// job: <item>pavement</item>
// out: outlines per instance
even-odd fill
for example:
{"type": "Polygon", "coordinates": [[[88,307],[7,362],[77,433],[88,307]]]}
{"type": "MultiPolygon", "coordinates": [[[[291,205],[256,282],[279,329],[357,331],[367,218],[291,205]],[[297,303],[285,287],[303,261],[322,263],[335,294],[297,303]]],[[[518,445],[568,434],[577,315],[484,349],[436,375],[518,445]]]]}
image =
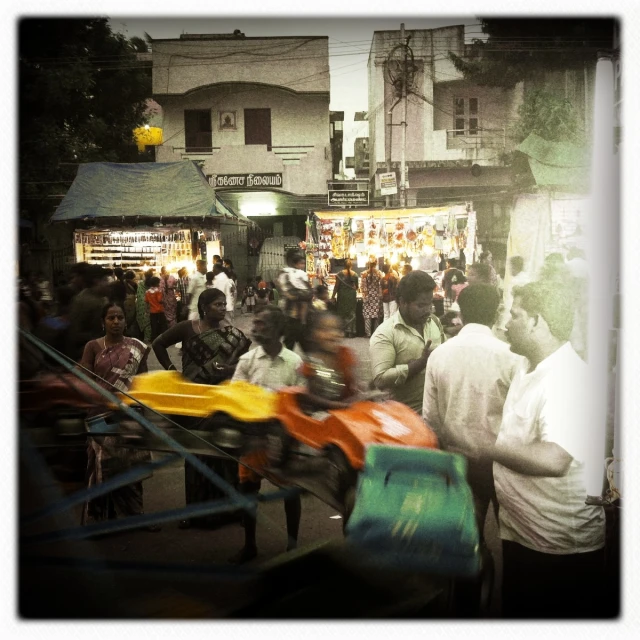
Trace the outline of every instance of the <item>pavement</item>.
{"type": "MultiPolygon", "coordinates": [[[[103,559],[107,561],[131,561],[147,563],[171,562],[194,568],[229,566],[228,560],[243,545],[243,529],[238,522],[215,529],[178,529],[178,521],[163,524],[160,532],[132,531],[74,546],[73,555],[103,559]]],[[[247,593],[229,583],[216,587],[208,582],[206,599],[192,582],[182,582],[178,579],[158,580],[146,580],[137,592],[135,616],[167,618],[178,617],[197,618],[224,617],[237,608],[247,593]]],[[[342,541],[342,520],[337,511],[309,494],[303,494],[299,544],[302,549],[330,541],[342,541]]],[[[162,468],[144,482],[144,509],[148,513],[184,507],[184,463],[178,462],[162,468]]],[[[259,554],[248,566],[257,566],[277,559],[285,553],[286,539],[285,517],[282,501],[275,501],[259,505],[257,534],[259,554]]],[[[367,384],[371,379],[368,338],[351,338],[344,342],[356,352],[358,363],[358,380],[367,384]]],[[[499,576],[501,565],[496,522],[490,513],[487,532],[487,541],[497,563],[498,576],[492,612],[499,611],[499,576]]],[[[250,333],[252,316],[237,314],[235,325],[246,333],[250,333]]],[[[172,346],[168,352],[177,369],[181,369],[180,352],[172,346]]],[[[149,359],[149,370],[161,368],[152,352],[149,359]]],[[[262,493],[268,493],[278,488],[263,480],[262,493]]],[[[131,577],[130,588],[143,578],[139,572],[131,577]]],[[[61,544],[57,553],[69,555],[69,546],[61,544]]],[[[79,509],[75,508],[75,516],[79,518],[79,509]]],[[[154,458],[164,455],[153,453],[154,458]]]]}

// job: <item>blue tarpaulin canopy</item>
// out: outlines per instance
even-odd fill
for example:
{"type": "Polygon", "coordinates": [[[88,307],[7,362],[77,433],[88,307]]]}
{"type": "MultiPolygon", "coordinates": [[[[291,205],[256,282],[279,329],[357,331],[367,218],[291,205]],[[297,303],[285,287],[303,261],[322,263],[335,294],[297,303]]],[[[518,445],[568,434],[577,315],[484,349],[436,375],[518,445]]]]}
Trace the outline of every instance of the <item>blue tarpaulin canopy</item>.
{"type": "Polygon", "coordinates": [[[175,217],[220,218],[230,217],[248,222],[246,218],[233,212],[219,200],[200,169],[191,160],[171,163],[89,163],[80,165],[75,180],[51,219],[52,222],[85,219],[134,217],[171,218],[175,217]]]}

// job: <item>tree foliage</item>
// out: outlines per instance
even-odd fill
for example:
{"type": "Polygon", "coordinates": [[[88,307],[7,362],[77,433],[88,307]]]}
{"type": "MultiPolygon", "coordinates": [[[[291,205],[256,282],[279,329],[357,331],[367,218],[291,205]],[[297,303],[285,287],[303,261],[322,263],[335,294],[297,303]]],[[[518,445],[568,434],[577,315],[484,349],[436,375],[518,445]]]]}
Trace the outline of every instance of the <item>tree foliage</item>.
{"type": "Polygon", "coordinates": [[[97,161],[128,162],[140,160],[133,139],[133,129],[145,123],[145,102],[151,95],[151,72],[136,59],[137,47],[120,34],[113,33],[106,18],[85,19],[67,18],[36,18],[22,20],[19,25],[19,134],[20,208],[23,213],[51,210],[59,200],[48,199],[48,195],[65,193],[74,177],[79,163],[97,161]]]}
{"type": "Polygon", "coordinates": [[[613,51],[614,32],[617,27],[616,19],[602,18],[585,19],[577,18],[524,19],[520,18],[491,18],[481,19],[482,31],[487,35],[487,39],[475,39],[463,59],[450,52],[449,56],[458,70],[464,74],[465,78],[478,84],[508,88],[513,88],[518,82],[534,78],[543,72],[564,69],[579,68],[586,64],[595,64],[599,51],[613,51]]]}
{"type": "Polygon", "coordinates": [[[569,100],[563,99],[542,90],[534,90],[525,94],[524,102],[518,109],[518,119],[512,127],[512,134],[516,143],[522,142],[530,133],[534,133],[548,141],[557,142],[569,142],[579,145],[584,143],[584,131],[574,108],[569,100]]]}

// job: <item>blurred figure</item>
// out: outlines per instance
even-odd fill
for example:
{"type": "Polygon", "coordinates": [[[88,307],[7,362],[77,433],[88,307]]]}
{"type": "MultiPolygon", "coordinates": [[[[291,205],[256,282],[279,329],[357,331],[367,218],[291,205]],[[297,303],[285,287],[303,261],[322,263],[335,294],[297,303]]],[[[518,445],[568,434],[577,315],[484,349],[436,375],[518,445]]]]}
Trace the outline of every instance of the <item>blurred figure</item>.
{"type": "Polygon", "coordinates": [[[397,305],[396,296],[399,279],[398,273],[389,263],[385,263],[382,270],[385,275],[382,285],[382,291],[383,313],[384,320],[386,320],[397,311],[397,305]]]}
{"type": "MultiPolygon", "coordinates": [[[[307,318],[313,295],[306,270],[306,260],[304,254],[298,249],[293,248],[287,251],[286,257],[287,267],[280,273],[277,284],[281,295],[285,302],[284,312],[287,317],[287,323],[285,329],[284,345],[292,351],[298,342],[304,351],[304,336],[307,318]]],[[[266,287],[266,282],[263,286],[259,286],[258,290],[266,287]]],[[[258,275],[257,280],[262,278],[258,275]]]]}
{"type": "Polygon", "coordinates": [[[176,320],[179,322],[187,319],[188,313],[188,299],[189,279],[187,269],[183,266],[178,272],[178,276],[176,285],[177,313],[176,320]]]}
{"type": "Polygon", "coordinates": [[[147,343],[151,341],[151,325],[149,313],[145,297],[147,291],[151,286],[150,281],[154,274],[154,269],[149,269],[144,273],[144,277],[138,284],[136,300],[136,318],[143,340],[147,343]]]}
{"type": "Polygon", "coordinates": [[[125,332],[127,336],[139,339],[143,337],[137,322],[137,310],[136,299],[138,284],[135,274],[132,270],[128,270],[124,275],[125,296],[123,308],[124,308],[127,327],[125,332]]]}
{"type": "Polygon", "coordinates": [[[269,293],[268,289],[259,289],[256,296],[255,307],[256,313],[258,313],[266,307],[269,306],[269,293]]]}
{"type": "Polygon", "coordinates": [[[109,281],[108,298],[113,301],[123,306],[126,295],[126,290],[124,280],[124,271],[118,267],[113,270],[113,280],[109,281]]]}
{"type": "Polygon", "coordinates": [[[243,297],[241,303],[241,307],[246,305],[246,309],[248,313],[255,313],[256,295],[256,290],[252,282],[250,280],[244,288],[243,297]]]}
{"type": "Polygon", "coordinates": [[[356,332],[357,294],[359,282],[357,274],[352,269],[352,260],[346,259],[344,269],[336,274],[336,280],[332,296],[332,300],[336,300],[336,312],[342,318],[345,335],[346,338],[355,338],[356,332]]]}
{"type": "Polygon", "coordinates": [[[198,307],[198,300],[203,291],[206,290],[206,280],[205,275],[207,272],[207,268],[206,261],[202,260],[196,260],[196,273],[190,277],[187,294],[188,314],[188,320],[198,320],[199,316],[198,307]]]}
{"type": "Polygon", "coordinates": [[[210,271],[205,274],[206,282],[206,288],[209,289],[216,288],[214,285],[214,279],[215,275],[213,271],[210,271]]]}
{"type": "Polygon", "coordinates": [[[384,275],[377,267],[377,260],[374,256],[370,256],[366,271],[362,272],[360,282],[360,286],[363,299],[363,313],[366,337],[369,339],[383,318],[382,291],[382,284],[384,279],[384,275]]]}
{"type": "Polygon", "coordinates": [[[225,320],[230,324],[233,324],[235,320],[235,286],[233,280],[228,276],[221,262],[214,264],[213,269],[214,278],[213,281],[213,286],[217,289],[225,293],[227,303],[225,320]]]}
{"type": "Polygon", "coordinates": [[[314,291],[314,299],[312,305],[314,311],[328,311],[329,295],[328,288],[324,285],[321,284],[316,287],[314,291]]]}
{"type": "Polygon", "coordinates": [[[494,284],[492,281],[492,270],[489,264],[477,262],[469,266],[466,278],[469,285],[478,284],[494,284]]]}
{"type": "Polygon", "coordinates": [[[488,284],[495,286],[499,286],[499,281],[498,276],[493,265],[493,257],[491,252],[488,250],[479,255],[479,261],[480,264],[488,265],[489,269],[489,278],[490,280],[488,284]]]}
{"type": "Polygon", "coordinates": [[[154,340],[167,329],[167,324],[163,302],[163,294],[160,288],[160,278],[156,276],[149,279],[150,286],[145,295],[145,300],[149,315],[151,330],[151,339],[154,340]]]}
{"type": "Polygon", "coordinates": [[[103,335],[102,311],[107,299],[109,287],[104,270],[98,265],[88,265],[76,273],[76,287],[79,282],[82,289],[74,298],[69,313],[70,322],[67,337],[66,353],[75,361],[79,361],[82,356],[84,346],[90,341],[103,335]]]}
{"type": "Polygon", "coordinates": [[[175,277],[168,272],[167,267],[161,267],[160,280],[160,291],[162,292],[163,300],[164,313],[168,327],[175,326],[177,319],[177,310],[176,289],[177,281],[175,277]]]}

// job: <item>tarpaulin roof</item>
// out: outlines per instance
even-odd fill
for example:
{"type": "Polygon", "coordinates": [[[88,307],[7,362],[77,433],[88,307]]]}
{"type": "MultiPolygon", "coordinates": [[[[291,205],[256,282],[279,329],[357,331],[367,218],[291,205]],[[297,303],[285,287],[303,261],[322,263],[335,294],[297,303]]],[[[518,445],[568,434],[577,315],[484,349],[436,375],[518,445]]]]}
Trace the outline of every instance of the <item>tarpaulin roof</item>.
{"type": "Polygon", "coordinates": [[[229,216],[249,222],[244,216],[239,216],[222,204],[198,167],[191,160],[171,163],[133,163],[129,164],[107,163],[89,163],[80,165],[76,178],[51,219],[54,222],[87,218],[124,217],[214,217],[221,218],[229,216]]]}
{"type": "Polygon", "coordinates": [[[585,147],[581,147],[565,142],[550,142],[533,133],[532,132],[516,149],[528,156],[530,167],[536,182],[539,186],[545,186],[568,187],[580,190],[588,189],[589,185],[590,161],[589,150],[585,147]]]}

